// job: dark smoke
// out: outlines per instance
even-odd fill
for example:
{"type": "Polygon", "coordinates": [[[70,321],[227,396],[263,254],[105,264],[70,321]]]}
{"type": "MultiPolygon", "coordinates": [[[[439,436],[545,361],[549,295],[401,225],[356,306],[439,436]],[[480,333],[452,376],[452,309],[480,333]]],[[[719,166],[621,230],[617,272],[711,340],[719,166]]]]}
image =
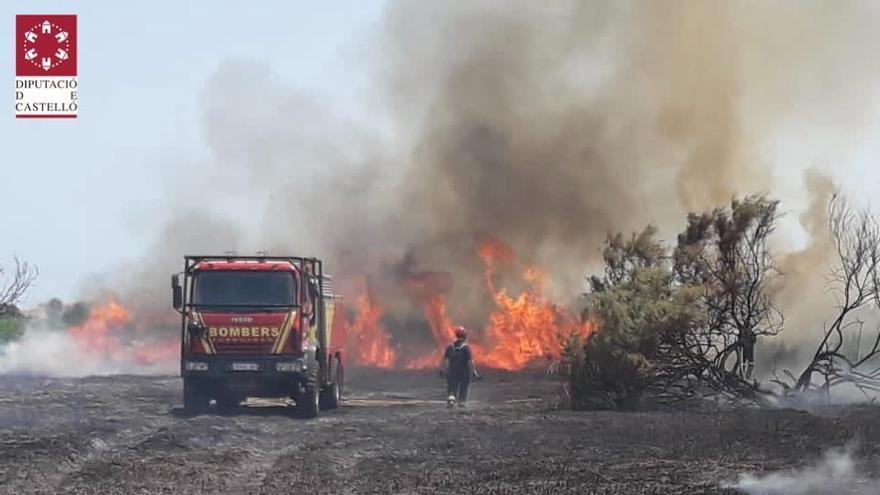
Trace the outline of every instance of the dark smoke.
{"type": "MultiPolygon", "coordinates": [[[[685,212],[725,203],[732,195],[774,190],[774,170],[768,159],[779,131],[829,129],[829,154],[834,134],[855,134],[868,116],[868,101],[880,68],[873,60],[875,8],[862,2],[721,2],[697,0],[665,2],[394,2],[364,56],[373,85],[362,100],[373,121],[365,124],[340,114],[320,94],[288,88],[264,61],[229,61],[208,78],[201,100],[205,141],[212,151],[208,161],[176,166],[189,181],[173,181],[168,196],[188,199],[201,213],[195,216],[171,201],[169,226],[128,278],[112,283],[126,299],[163,309],[168,307],[167,279],[186,252],[266,249],[273,253],[317,255],[328,259],[344,291],[355,285],[347,282],[367,273],[381,296],[394,298],[402,262],[409,271],[444,273],[454,318],[475,319],[487,306],[481,263],[475,254],[475,240],[489,234],[510,245],[520,259],[547,269],[557,301],[572,301],[598,258],[601,241],[608,232],[634,230],[651,221],[670,234],[681,225],[685,212]]],[[[413,307],[412,300],[382,301],[393,307],[413,307]]]]}

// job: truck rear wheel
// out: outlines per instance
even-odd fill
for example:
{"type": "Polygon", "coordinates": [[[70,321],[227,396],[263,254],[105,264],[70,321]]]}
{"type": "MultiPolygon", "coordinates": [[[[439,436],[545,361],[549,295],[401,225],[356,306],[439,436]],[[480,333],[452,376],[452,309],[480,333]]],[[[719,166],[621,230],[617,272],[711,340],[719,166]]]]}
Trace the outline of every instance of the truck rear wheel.
{"type": "Polygon", "coordinates": [[[344,375],[342,365],[339,359],[334,359],[335,365],[335,372],[334,381],[327,386],[322,392],[321,397],[321,409],[329,410],[338,408],[341,402],[343,386],[343,381],[344,375]]]}
{"type": "Polygon", "coordinates": [[[297,409],[301,416],[305,418],[313,418],[317,417],[320,409],[320,387],[316,371],[317,366],[315,366],[307,377],[303,385],[302,390],[297,398],[297,409]]]}
{"type": "Polygon", "coordinates": [[[199,414],[207,412],[210,398],[206,392],[206,387],[200,381],[189,378],[183,378],[183,397],[184,409],[188,412],[194,414],[199,414]]]}

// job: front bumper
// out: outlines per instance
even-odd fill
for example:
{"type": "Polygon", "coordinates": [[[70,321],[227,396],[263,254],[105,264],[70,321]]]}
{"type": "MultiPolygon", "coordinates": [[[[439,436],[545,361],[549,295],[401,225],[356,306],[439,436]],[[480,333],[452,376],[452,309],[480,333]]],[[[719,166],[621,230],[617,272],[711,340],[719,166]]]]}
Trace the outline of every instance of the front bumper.
{"type": "Polygon", "coordinates": [[[309,369],[304,359],[291,356],[263,357],[200,355],[198,356],[187,356],[181,360],[181,376],[186,377],[196,377],[208,379],[235,379],[239,378],[247,380],[300,380],[309,369]]]}

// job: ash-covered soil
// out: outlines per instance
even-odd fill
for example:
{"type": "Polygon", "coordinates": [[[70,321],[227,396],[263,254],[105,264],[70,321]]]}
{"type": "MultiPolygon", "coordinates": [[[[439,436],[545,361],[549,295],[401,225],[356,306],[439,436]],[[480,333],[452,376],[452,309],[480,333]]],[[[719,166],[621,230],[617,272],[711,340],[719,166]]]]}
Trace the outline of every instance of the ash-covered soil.
{"type": "Polygon", "coordinates": [[[377,493],[518,493],[674,494],[729,493],[718,485],[745,471],[766,471],[806,466],[820,458],[825,449],[853,444],[867,474],[874,474],[880,454],[880,407],[864,406],[808,413],[790,410],[705,412],[576,412],[555,409],[560,384],[541,375],[492,373],[473,387],[473,401],[470,408],[448,410],[443,402],[443,382],[433,374],[350,370],[346,405],[315,420],[293,418],[284,407],[248,407],[235,414],[189,417],[180,410],[180,378],[119,376],[79,379],[0,377],[0,492],[5,493],[377,493]]]}

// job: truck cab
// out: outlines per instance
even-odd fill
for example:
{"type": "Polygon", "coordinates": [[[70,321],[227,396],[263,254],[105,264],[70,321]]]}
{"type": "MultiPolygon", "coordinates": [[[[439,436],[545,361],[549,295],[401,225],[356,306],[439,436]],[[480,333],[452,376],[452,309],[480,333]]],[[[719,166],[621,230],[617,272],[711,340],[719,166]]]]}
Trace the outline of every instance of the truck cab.
{"type": "Polygon", "coordinates": [[[323,262],[317,258],[221,255],[217,256],[184,256],[184,271],[172,276],[173,307],[181,316],[181,373],[183,380],[183,401],[185,410],[196,413],[207,411],[211,406],[221,409],[237,408],[247,397],[282,397],[292,399],[303,416],[314,417],[322,410],[337,408],[341,400],[343,381],[343,349],[345,327],[340,308],[341,298],[333,293],[332,278],[323,272],[323,262]]]}

